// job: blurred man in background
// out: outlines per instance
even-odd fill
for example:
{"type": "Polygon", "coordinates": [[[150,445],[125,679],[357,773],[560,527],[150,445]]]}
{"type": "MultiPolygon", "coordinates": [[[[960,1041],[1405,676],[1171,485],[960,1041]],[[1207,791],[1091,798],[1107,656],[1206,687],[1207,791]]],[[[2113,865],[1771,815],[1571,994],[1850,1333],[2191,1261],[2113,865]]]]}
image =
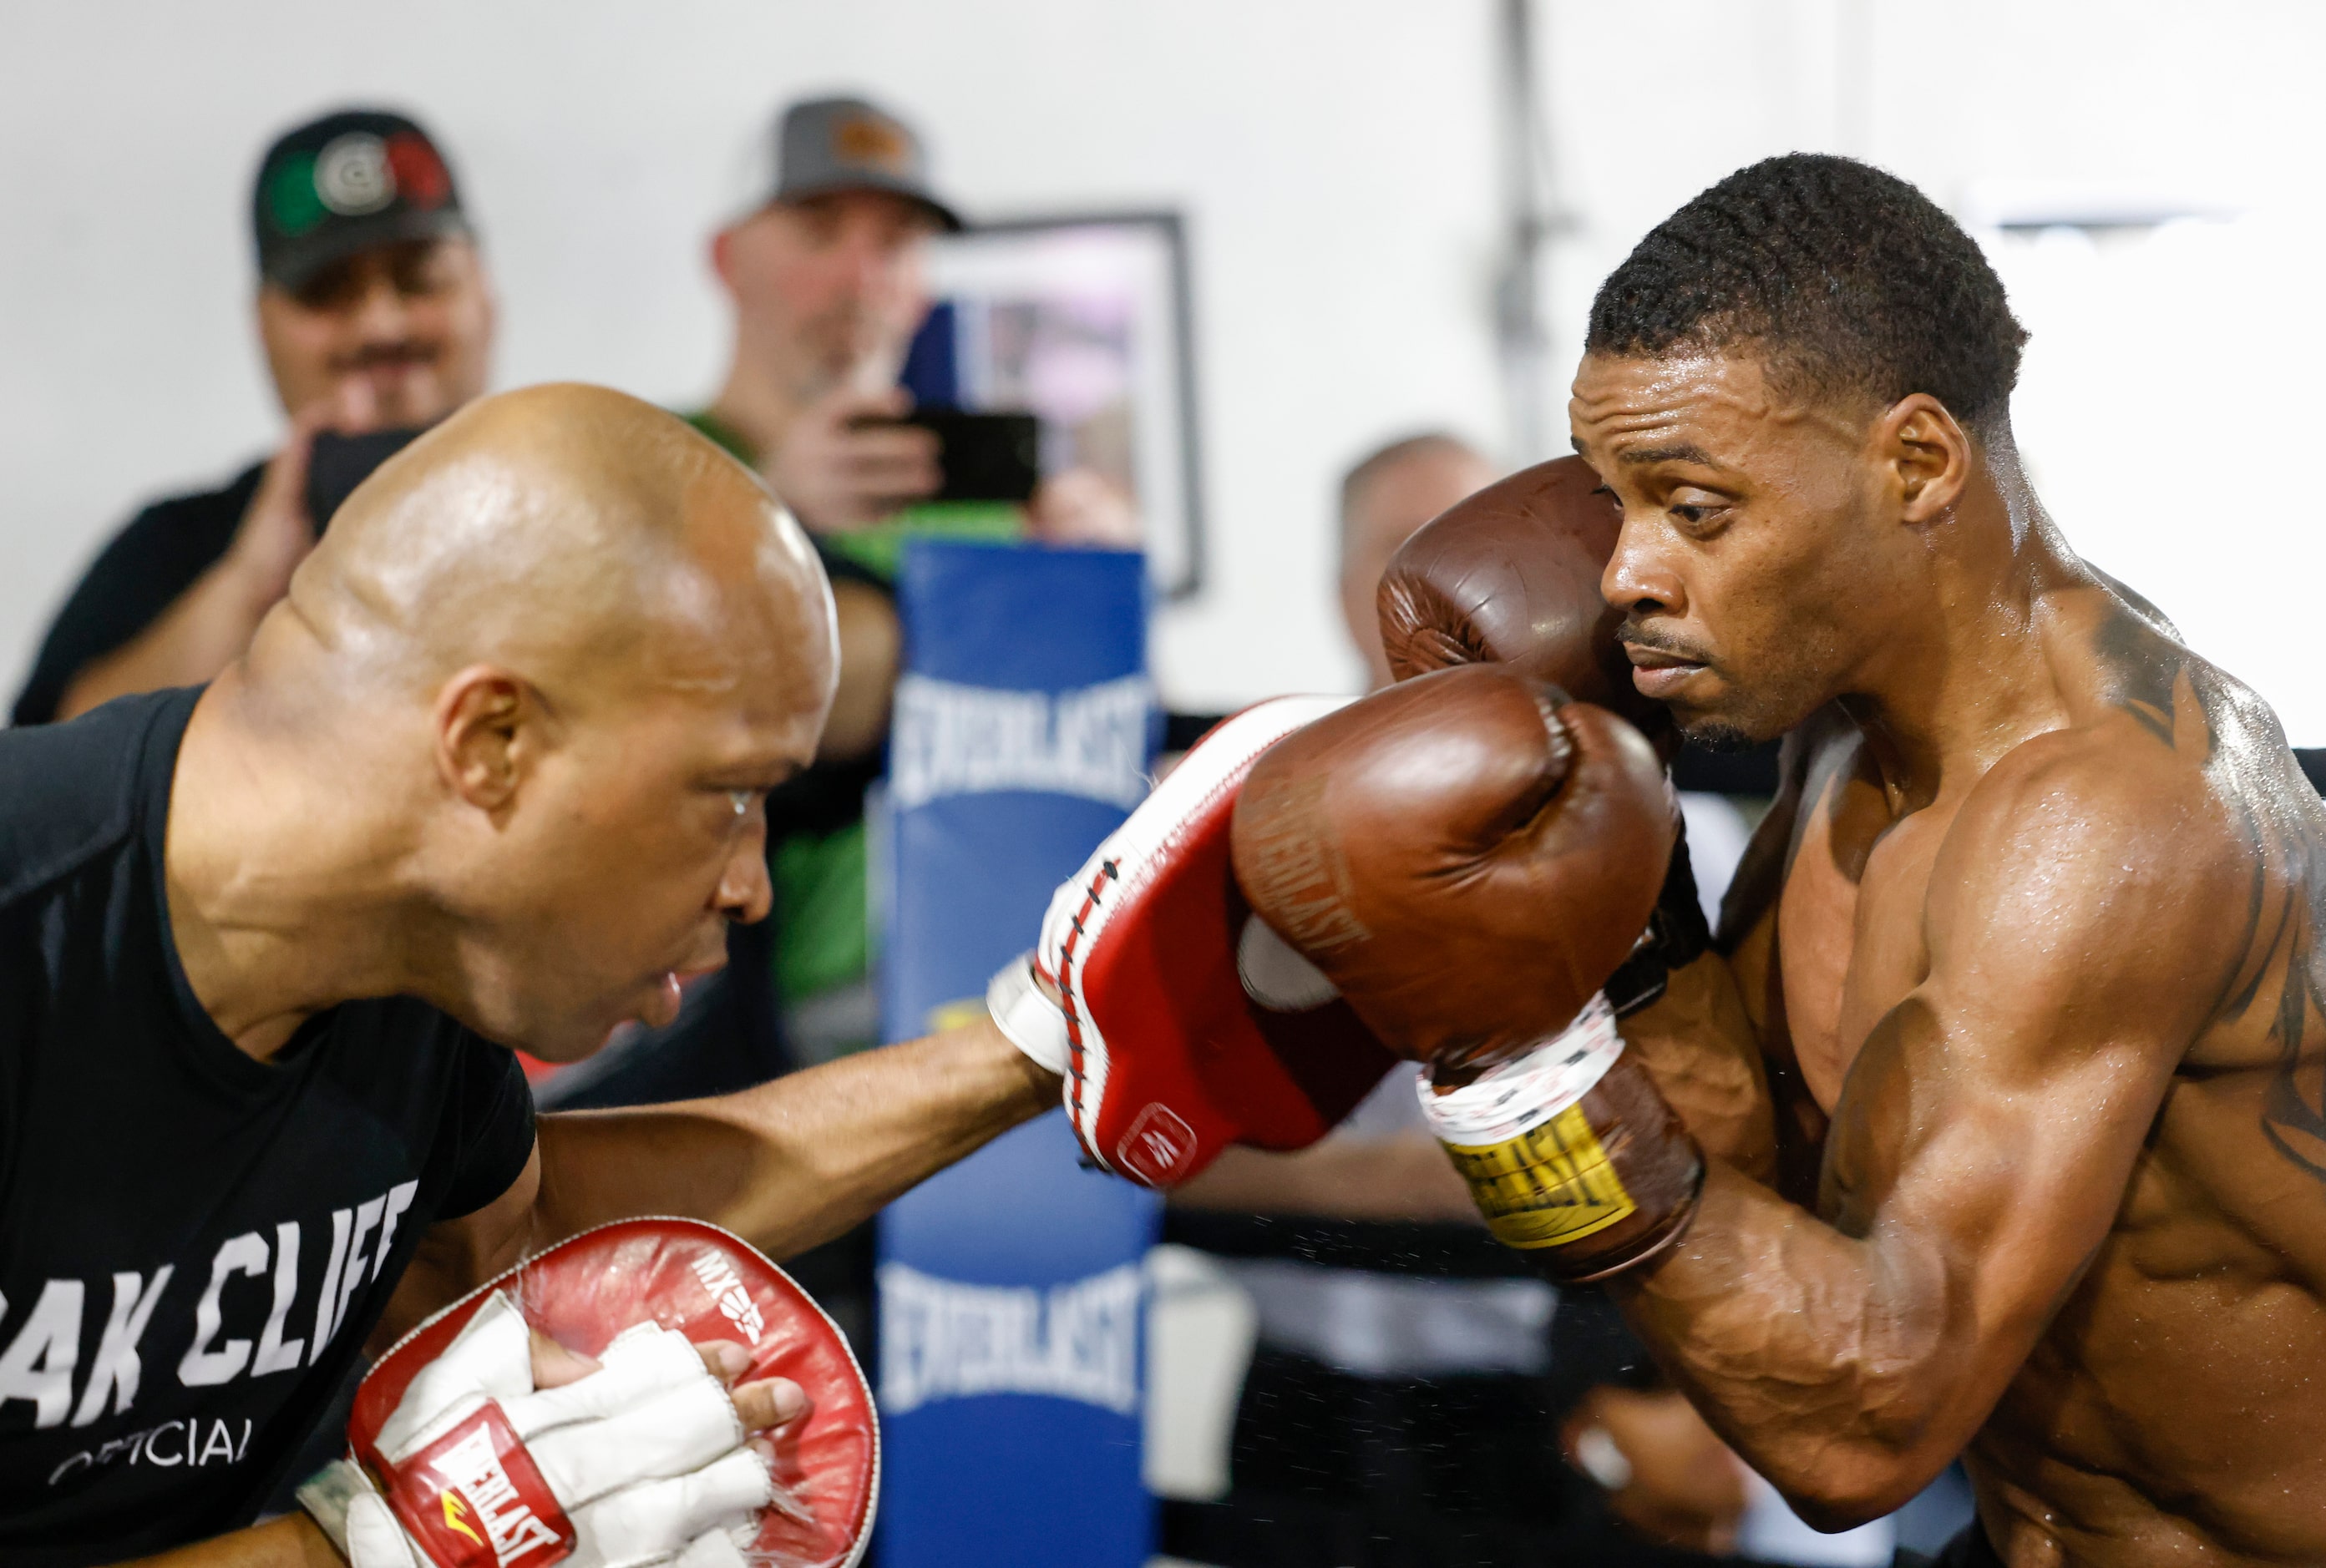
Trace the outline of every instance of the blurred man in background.
{"type": "MultiPolygon", "coordinates": [[[[942,483],[937,440],[926,431],[895,423],[913,408],[898,380],[916,335],[930,313],[929,240],[965,227],[955,208],[934,191],[926,144],[905,119],[861,97],[826,97],[790,104],[755,150],[743,211],[712,237],[710,259],[735,311],[728,376],[711,405],[692,417],[698,428],[758,470],[811,532],[879,565],[891,552],[858,548],[853,539],[935,495],[942,483]]],[[[1138,524],[1130,501],[1081,469],[1049,475],[1002,532],[1055,542],[1138,545],[1138,524]]],[[[990,532],[990,516],[972,530],[990,532]]]]}
{"type": "Polygon", "coordinates": [[[820,534],[844,533],[886,519],[939,487],[936,442],[927,431],[893,424],[912,404],[898,383],[907,349],[929,309],[926,245],[935,234],[961,230],[962,219],[930,188],[923,144],[905,122],[861,97],[829,97],[795,103],[782,113],[772,138],[773,171],[750,194],[758,204],[719,232],[711,242],[712,264],[734,307],[735,336],[727,379],[709,408],[693,417],[697,426],[758,470],[808,528],[820,534]]]}
{"type": "Polygon", "coordinates": [[[912,339],[928,312],[927,242],[963,226],[954,209],[934,193],[922,140],[902,119],[859,97],[807,99],[785,108],[754,161],[749,208],[712,238],[711,261],[734,307],[734,338],[727,378],[716,398],[691,422],[761,475],[810,531],[833,580],[842,655],[842,686],[815,766],[770,801],[769,857],[777,890],[771,967],[795,1055],[817,1061],[873,1042],[879,1029],[870,973],[863,793],[879,774],[901,641],[884,576],[837,542],[885,523],[941,486],[936,440],[926,431],[897,423],[913,402],[897,382],[912,339]]]}
{"type": "Polygon", "coordinates": [[[430,135],[409,118],[376,109],[335,111],[284,134],[262,158],[252,205],[258,277],[256,312],[262,350],[290,428],[278,451],[218,489],[170,497],[141,511],[101,552],[52,624],[12,717],[20,725],[69,718],[120,694],[205,682],[238,654],[327,520],[309,516],[306,497],[310,450],[318,432],[429,425],[485,390],[496,315],[489,280],[448,165],[430,135]]]}
{"type": "Polygon", "coordinates": [[[1081,543],[1136,543],[1136,523],[1126,502],[1070,471],[1044,482],[1028,506],[929,504],[943,482],[935,436],[898,422],[914,405],[898,378],[933,302],[927,276],[931,239],[964,227],[955,207],[935,191],[925,143],[907,121],[865,97],[809,98],[786,107],[756,147],[743,210],[711,239],[711,263],[733,307],[734,333],[725,383],[690,422],[759,473],[808,529],[833,579],[842,654],[841,687],[815,765],[770,801],[769,855],[777,892],[771,963],[792,1055],[816,1062],[874,1043],[878,1035],[868,918],[863,793],[879,774],[901,641],[888,581],[904,537],[926,532],[1081,543]]]}
{"type": "Polygon", "coordinates": [[[1447,507],[1500,477],[1484,457],[1455,435],[1430,431],[1390,442],[1354,465],[1341,481],[1338,513],[1340,608],[1349,639],[1365,663],[1367,691],[1387,686],[1392,679],[1382,645],[1375,603],[1376,591],[1391,556],[1414,532],[1447,507]]]}

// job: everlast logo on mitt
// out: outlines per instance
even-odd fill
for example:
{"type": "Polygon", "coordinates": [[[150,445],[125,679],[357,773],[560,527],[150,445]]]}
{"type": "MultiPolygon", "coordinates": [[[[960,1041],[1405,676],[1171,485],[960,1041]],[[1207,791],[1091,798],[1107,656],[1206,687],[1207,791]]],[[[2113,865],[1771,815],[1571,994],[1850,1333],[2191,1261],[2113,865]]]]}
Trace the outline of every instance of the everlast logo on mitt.
{"type": "Polygon", "coordinates": [[[1177,1169],[1196,1150],[1196,1137],[1186,1121],[1166,1106],[1152,1101],[1141,1110],[1116,1148],[1118,1163],[1153,1187],[1168,1186],[1177,1169]]]}
{"type": "Polygon", "coordinates": [[[498,1405],[487,1403],[403,1467],[389,1493],[389,1502],[407,1529],[426,1546],[433,1561],[453,1568],[545,1568],[569,1555],[575,1539],[572,1526],[498,1405]]]}

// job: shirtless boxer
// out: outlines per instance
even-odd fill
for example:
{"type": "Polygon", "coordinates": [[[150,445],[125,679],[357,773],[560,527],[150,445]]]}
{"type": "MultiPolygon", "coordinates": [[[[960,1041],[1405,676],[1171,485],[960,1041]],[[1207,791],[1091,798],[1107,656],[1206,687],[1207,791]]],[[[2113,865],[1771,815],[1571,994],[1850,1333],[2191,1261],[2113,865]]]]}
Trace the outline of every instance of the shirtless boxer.
{"type": "MultiPolygon", "coordinates": [[[[173,1563],[335,1563],[303,1515],[244,1530],[362,1352],[527,1254],[606,1220],[645,1213],[701,1216],[781,1257],[837,1234],[932,1172],[1057,1101],[1058,1084],[984,1021],[715,1100],[535,1118],[508,1044],[560,1062],[588,1054],[623,1018],[667,1023],[684,976],[721,961],[726,924],[766,913],[763,796],[811,758],[833,688],[832,602],[812,551],[753,477],[667,414],[601,389],[544,386],[478,403],[391,462],[347,506],[238,661],[206,689],[126,698],[75,723],[0,735],[0,1549],[10,1564],[92,1563],[182,1545],[173,1563]]],[[[797,1415],[798,1392],[763,1383],[737,1396],[746,1427],[797,1415]]]]}
{"type": "MultiPolygon", "coordinates": [[[[1812,1519],[1838,1528],[1894,1508],[1964,1452],[1980,1516],[1947,1560],[2035,1564],[2326,1562],[2326,1018],[2321,1016],[2326,818],[2261,701],[2184,646],[2153,608],[2078,558],[2035,497],[2015,453],[2007,408],[2024,335],[1973,241],[1912,187],[1847,160],[1796,154],[1748,168],[1698,196],[1645,239],[1598,293],[1571,406],[1575,441],[1622,515],[1603,580],[1638,688],[1703,742],[1789,737],[1784,787],[1726,904],[1720,951],[1676,970],[1665,996],[1623,1027],[1708,1156],[1679,1241],[1614,1278],[1627,1315],[1720,1433],[1812,1519]]],[[[1254,772],[1236,820],[1242,873],[1246,808],[1322,789],[1350,889],[1447,909],[1443,946],[1365,953],[1367,938],[1311,952],[1389,1044],[1424,1010],[1410,991],[1364,990],[1383,973],[1462,972],[1461,900],[1510,892],[1441,874],[1379,885],[1444,822],[1519,821],[1553,933],[1632,919],[1644,895],[1590,866],[1593,844],[1555,836],[1575,787],[1494,820],[1485,754],[1517,763],[1543,742],[1490,721],[1515,673],[1368,698],[1288,740],[1254,772]],[[1433,744],[1448,760],[1434,776],[1413,764],[1433,744]]],[[[1585,802],[1652,787],[1605,738],[1605,717],[1567,730],[1585,802]]],[[[1442,1027],[1455,1033],[1511,985],[1440,982],[1442,1027]]],[[[1638,1114],[1598,1127],[1619,1164],[1661,1136],[1638,1114]]]]}

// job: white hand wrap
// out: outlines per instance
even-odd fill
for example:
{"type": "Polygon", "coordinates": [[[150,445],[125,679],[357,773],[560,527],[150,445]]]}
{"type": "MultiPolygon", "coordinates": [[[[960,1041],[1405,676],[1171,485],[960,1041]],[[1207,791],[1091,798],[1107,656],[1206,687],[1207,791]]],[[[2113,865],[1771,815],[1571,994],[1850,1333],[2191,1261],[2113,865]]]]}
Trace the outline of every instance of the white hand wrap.
{"type": "Polygon", "coordinates": [[[1606,1072],[1624,1050],[1612,1009],[1604,994],[1595,994],[1565,1029],[1531,1048],[1526,1054],[1495,1064],[1461,1088],[1440,1091],[1427,1068],[1415,1082],[1425,1121],[1440,1141],[1458,1147],[1499,1146],[1519,1137],[1575,1105],[1606,1072]]]}
{"type": "MultiPolygon", "coordinates": [[[[493,1295],[437,1359],[415,1377],[379,1433],[378,1451],[391,1467],[414,1456],[490,1400],[497,1403],[575,1530],[575,1550],[563,1561],[572,1568],[639,1568],[683,1563],[685,1568],[741,1568],[741,1551],[756,1535],[758,1511],[777,1499],[766,1461],[750,1448],[730,1398],[686,1336],[647,1322],[624,1331],[604,1350],[599,1370],[563,1387],[536,1391],[533,1387],[530,1333],[522,1313],[505,1294],[493,1295]]],[[[301,1489],[302,1499],[330,1532],[336,1513],[342,1525],[334,1534],[353,1568],[424,1568],[435,1559],[401,1526],[384,1497],[352,1461],[342,1461],[301,1489]]]]}

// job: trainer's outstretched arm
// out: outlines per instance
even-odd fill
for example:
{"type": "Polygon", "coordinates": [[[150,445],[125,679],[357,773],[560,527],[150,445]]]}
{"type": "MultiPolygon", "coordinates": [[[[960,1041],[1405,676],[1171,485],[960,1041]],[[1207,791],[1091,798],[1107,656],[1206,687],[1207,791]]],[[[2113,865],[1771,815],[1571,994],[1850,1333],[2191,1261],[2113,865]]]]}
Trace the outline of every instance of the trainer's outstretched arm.
{"type": "Polygon", "coordinates": [[[1872,1029],[1830,1132],[1815,1214],[1716,1160],[1687,1238],[1658,1266],[1616,1285],[1628,1316],[1721,1434],[1816,1525],[1842,1528],[1894,1509],[1940,1471],[1981,1425],[2106,1237],[2173,1073],[2242,952],[2220,910],[2246,906],[2253,858],[2202,802],[2159,800],[2156,781],[2078,765],[2066,742],[2040,742],[1999,766],[1967,804],[1930,876],[1927,978],[1872,1029]],[[2182,830],[2169,847],[2145,830],[2163,803],[2182,830]]]}
{"type": "Polygon", "coordinates": [[[844,1232],[921,1181],[1059,1102],[1059,1079],[1031,1062],[982,1013],[975,1021],[917,1041],[862,1053],[727,1096],[645,1108],[545,1114],[540,1119],[535,1155],[507,1195],[480,1213],[435,1227],[421,1248],[382,1331],[393,1332],[530,1254],[601,1222],[640,1215],[685,1215],[719,1223],[780,1259],[844,1232]]]}
{"type": "Polygon", "coordinates": [[[1059,1104],[1059,1080],[1031,1062],[981,1011],[975,1021],[920,1040],[861,1053],[727,1096],[652,1108],[558,1114],[542,1118],[539,1147],[542,1177],[535,1211],[537,1240],[545,1245],[606,1220],[638,1213],[678,1213],[718,1222],[779,1258],[840,1235],[918,1183],[1019,1125],[1059,1104]]]}

